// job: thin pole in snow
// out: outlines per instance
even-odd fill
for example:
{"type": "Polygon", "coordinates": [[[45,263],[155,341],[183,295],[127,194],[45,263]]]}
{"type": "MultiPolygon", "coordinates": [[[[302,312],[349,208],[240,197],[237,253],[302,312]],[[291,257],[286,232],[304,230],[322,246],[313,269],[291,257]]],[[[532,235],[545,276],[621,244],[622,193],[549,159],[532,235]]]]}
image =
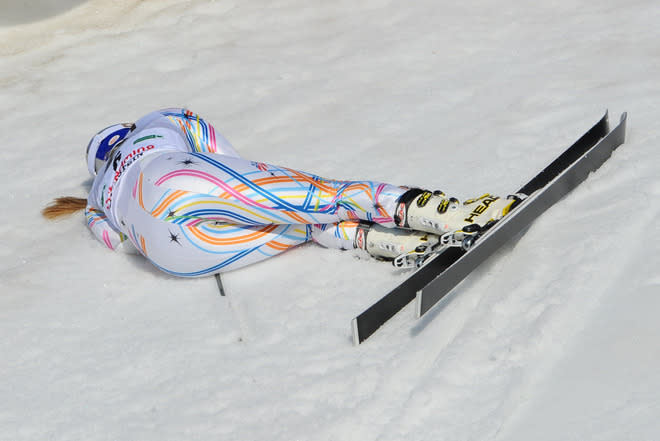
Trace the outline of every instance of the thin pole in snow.
{"type": "Polygon", "coordinates": [[[225,296],[225,293],[224,288],[222,282],[220,273],[218,273],[214,275],[217,283],[218,289],[221,296],[225,296]]]}

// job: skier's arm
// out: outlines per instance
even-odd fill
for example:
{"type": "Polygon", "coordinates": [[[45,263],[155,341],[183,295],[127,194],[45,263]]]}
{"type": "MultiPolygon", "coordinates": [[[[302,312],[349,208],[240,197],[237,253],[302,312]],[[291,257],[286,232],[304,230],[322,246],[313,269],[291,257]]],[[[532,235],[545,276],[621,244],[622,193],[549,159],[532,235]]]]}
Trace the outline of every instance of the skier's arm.
{"type": "Polygon", "coordinates": [[[193,112],[187,109],[162,109],[161,113],[168,116],[169,120],[180,130],[185,139],[187,139],[189,151],[200,153],[215,153],[233,157],[240,158],[239,154],[229,141],[209,123],[193,112]]]}
{"type": "Polygon", "coordinates": [[[110,249],[126,253],[135,254],[138,252],[126,235],[113,229],[110,225],[104,212],[88,204],[85,210],[85,214],[88,226],[96,238],[110,249]]]}

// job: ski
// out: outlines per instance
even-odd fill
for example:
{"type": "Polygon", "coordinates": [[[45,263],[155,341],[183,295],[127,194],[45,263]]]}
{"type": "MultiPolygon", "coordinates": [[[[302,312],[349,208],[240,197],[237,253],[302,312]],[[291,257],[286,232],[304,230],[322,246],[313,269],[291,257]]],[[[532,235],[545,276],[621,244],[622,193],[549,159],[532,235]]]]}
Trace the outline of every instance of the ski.
{"type": "Polygon", "coordinates": [[[516,208],[479,239],[471,249],[463,254],[448,270],[441,273],[433,280],[416,293],[416,314],[419,318],[428,311],[446,295],[475,268],[496,251],[503,244],[514,237],[544,212],[587,178],[590,173],[598,169],[611,155],[614,150],[624,142],[625,136],[626,115],[624,112],[617,127],[598,143],[565,168],[560,166],[547,169],[524,187],[519,192],[530,195],[516,208]]]}
{"type": "Polygon", "coordinates": [[[467,250],[460,247],[449,247],[427,260],[424,265],[373,305],[352,320],[353,339],[355,344],[360,344],[415,298],[417,298],[416,315],[421,316],[447,294],[477,266],[496,251],[503,244],[515,236],[548,208],[574,188],[609,158],[614,149],[624,142],[626,114],[622,115],[619,125],[609,135],[608,114],[606,114],[587,132],[562,154],[522,187],[517,193],[529,195],[505,217],[488,230],[467,250]]]}

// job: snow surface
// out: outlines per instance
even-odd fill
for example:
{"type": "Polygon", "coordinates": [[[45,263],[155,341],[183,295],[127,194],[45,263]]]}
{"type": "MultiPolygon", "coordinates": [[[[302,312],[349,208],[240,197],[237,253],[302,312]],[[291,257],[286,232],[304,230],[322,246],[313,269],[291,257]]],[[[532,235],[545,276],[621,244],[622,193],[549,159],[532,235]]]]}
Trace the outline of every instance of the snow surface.
{"type": "Polygon", "coordinates": [[[454,2],[203,0],[91,1],[42,2],[42,8],[19,9],[16,2],[0,2],[0,57],[0,185],[0,440],[660,440],[660,296],[658,198],[660,194],[660,4],[655,0],[454,2]],[[214,278],[187,280],[164,276],[137,256],[114,255],[91,237],[81,215],[49,224],[38,211],[56,195],[85,195],[91,183],[82,154],[91,134],[111,123],[127,121],[166,106],[188,106],[214,123],[247,158],[299,168],[334,178],[370,179],[442,189],[463,199],[487,191],[502,194],[513,191],[598,120],[607,107],[614,123],[622,111],[629,111],[628,140],[599,171],[470,276],[441,306],[417,322],[410,305],[363,345],[352,347],[349,321],[405,276],[382,263],[310,244],[224,277],[228,297],[219,297],[214,278]]]}

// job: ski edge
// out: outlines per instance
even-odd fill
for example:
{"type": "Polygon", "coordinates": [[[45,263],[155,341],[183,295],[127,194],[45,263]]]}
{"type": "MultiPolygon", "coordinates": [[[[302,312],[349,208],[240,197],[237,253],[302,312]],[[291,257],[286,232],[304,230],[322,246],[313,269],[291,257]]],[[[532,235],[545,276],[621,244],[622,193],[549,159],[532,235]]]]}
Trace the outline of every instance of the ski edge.
{"type": "Polygon", "coordinates": [[[358,320],[356,316],[355,318],[353,318],[351,322],[352,332],[352,337],[354,346],[358,346],[361,342],[359,339],[360,337],[358,325],[358,320]]]}

